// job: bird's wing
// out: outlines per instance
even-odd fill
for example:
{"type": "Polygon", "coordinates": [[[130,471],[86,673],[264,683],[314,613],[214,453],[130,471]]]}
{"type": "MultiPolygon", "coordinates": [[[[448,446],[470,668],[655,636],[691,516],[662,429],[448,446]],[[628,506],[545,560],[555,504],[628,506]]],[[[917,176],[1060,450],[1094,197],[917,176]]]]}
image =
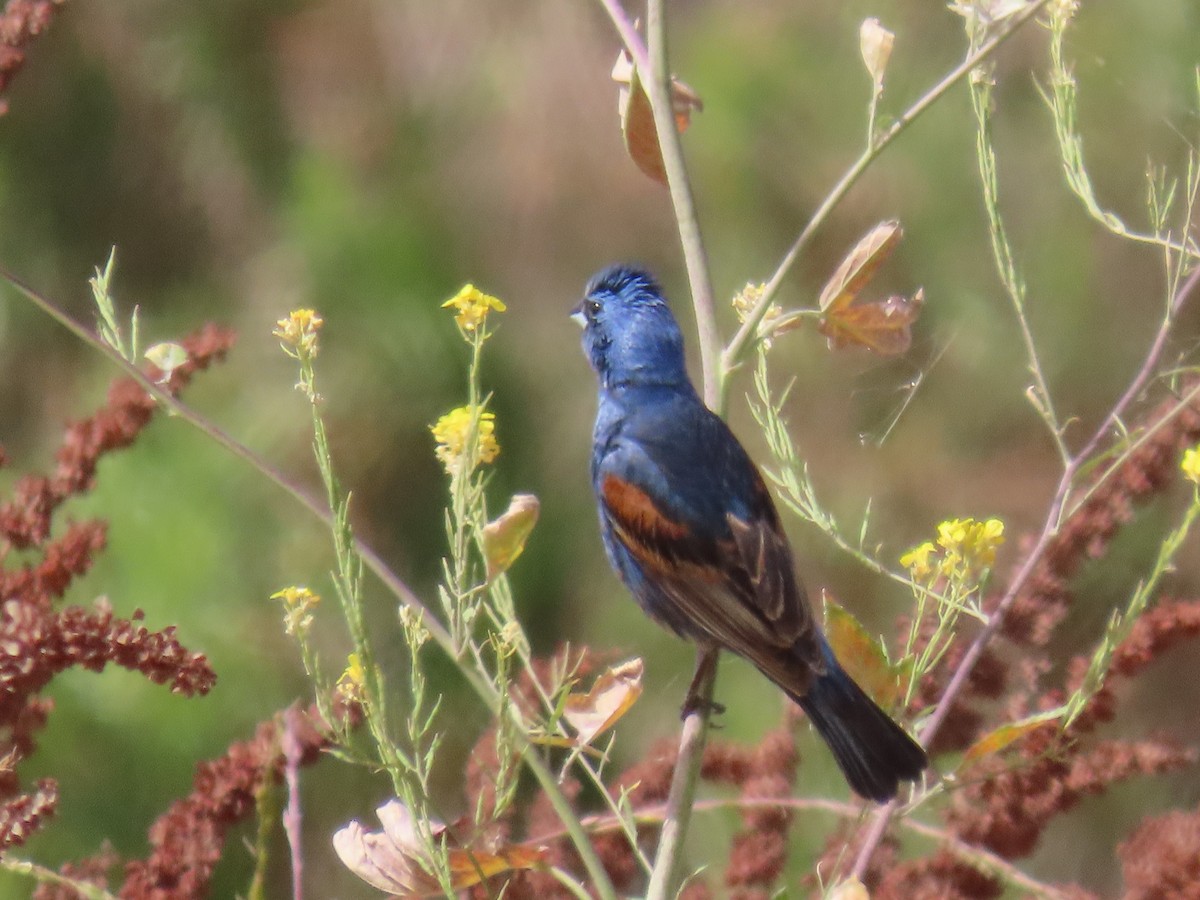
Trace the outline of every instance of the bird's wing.
{"type": "Polygon", "coordinates": [[[665,621],[688,624],[685,630],[694,637],[715,641],[750,659],[771,675],[792,683],[798,673],[777,673],[781,656],[811,660],[813,669],[822,669],[811,611],[795,576],[789,547],[779,531],[774,508],[757,472],[750,468],[756,493],[747,504],[752,514],[744,518],[726,512],[723,522],[698,523],[668,498],[679,498],[683,492],[673,489],[669,475],[638,443],[622,442],[603,456],[596,473],[596,485],[602,514],[613,535],[636,562],[654,591],[654,597],[640,597],[647,606],[666,603],[670,608],[654,610],[665,621]]]}

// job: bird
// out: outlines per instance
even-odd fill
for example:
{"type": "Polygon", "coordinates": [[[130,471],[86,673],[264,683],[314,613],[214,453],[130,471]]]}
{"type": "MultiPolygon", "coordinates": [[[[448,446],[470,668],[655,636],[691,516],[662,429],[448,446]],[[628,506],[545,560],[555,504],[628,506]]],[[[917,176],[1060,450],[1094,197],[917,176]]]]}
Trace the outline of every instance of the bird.
{"type": "Polygon", "coordinates": [[[861,797],[881,804],[894,798],[901,782],[918,781],[928,762],[925,751],[856,684],[839,663],[814,616],[773,501],[760,472],[727,424],[704,404],[686,373],[683,334],[658,284],[649,272],[630,265],[613,265],[594,275],[570,317],[583,327],[582,348],[598,380],[599,396],[591,459],[591,478],[597,501],[602,539],[610,564],[648,617],[703,649],[684,707],[685,714],[702,703],[698,688],[721,648],[745,658],[803,709],[832,752],[850,787],[861,797]]]}

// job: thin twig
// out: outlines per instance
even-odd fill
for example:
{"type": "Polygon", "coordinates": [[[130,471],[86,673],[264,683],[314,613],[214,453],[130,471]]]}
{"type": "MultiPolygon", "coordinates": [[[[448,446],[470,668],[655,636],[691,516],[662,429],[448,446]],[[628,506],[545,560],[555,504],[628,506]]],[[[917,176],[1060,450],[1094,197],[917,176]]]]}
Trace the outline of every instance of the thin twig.
{"type": "Polygon", "coordinates": [[[650,49],[643,43],[633,22],[617,0],[599,0],[611,19],[638,71],[651,103],[662,158],[677,222],[696,317],[706,403],[716,411],[723,412],[718,385],[719,359],[721,340],[715,314],[715,297],[682,149],[675,123],[666,47],[665,24],[661,0],[651,0],[648,4],[648,30],[650,49]]]}
{"type": "Polygon", "coordinates": [[[283,827],[289,844],[293,890],[293,900],[303,900],[303,872],[302,811],[299,784],[299,767],[301,763],[302,746],[298,736],[301,714],[294,704],[283,713],[284,726],[281,741],[285,764],[284,771],[288,801],[282,816],[283,827]]]}
{"type": "MultiPolygon", "coordinates": [[[[701,232],[673,110],[670,67],[668,61],[664,0],[647,0],[648,68],[644,80],[653,111],[655,126],[686,265],[696,319],[701,358],[704,401],[720,415],[723,411],[719,372],[721,340],[716,321],[714,294],[701,232]]],[[[667,900],[674,897],[691,810],[694,803],[700,763],[706,739],[707,723],[715,681],[716,648],[697,648],[698,658],[711,653],[714,664],[707,669],[707,676],[696,687],[700,702],[684,717],[676,766],[668,796],[669,814],[662,831],[647,892],[647,900],[667,900]]]]}
{"type": "Polygon", "coordinates": [[[633,22],[625,12],[618,0],[598,0],[608,13],[638,71],[645,73],[650,72],[650,63],[647,49],[641,39],[633,22]]]}
{"type": "Polygon", "coordinates": [[[1089,459],[1104,439],[1124,416],[1127,409],[1140,394],[1154,374],[1165,347],[1169,333],[1181,306],[1200,284],[1200,265],[1196,265],[1172,300],[1167,314],[1161,322],[1144,363],[1122,395],[1110,411],[1101,425],[1076,455],[1082,459],[1089,459]]]}
{"type": "MultiPolygon", "coordinates": [[[[695,807],[695,791],[699,778],[700,761],[702,760],[717,668],[715,662],[707,668],[707,675],[703,682],[695,686],[701,702],[685,716],[681,732],[680,743],[664,813],[658,848],[645,900],[670,900],[675,897],[682,860],[682,850],[691,814],[695,807]]],[[[717,649],[697,647],[698,667],[703,664],[698,659],[705,653],[718,654],[717,649]]]]}
{"type": "Polygon", "coordinates": [[[1061,461],[1065,465],[1069,462],[1071,455],[1064,436],[1064,430],[1055,411],[1053,398],[1040,359],[1026,310],[1026,285],[1017,272],[1017,266],[1000,209],[999,182],[996,157],[991,136],[992,97],[990,81],[983,79],[970,84],[971,107],[976,121],[976,152],[993,258],[1001,284],[1011,303],[1028,360],[1028,368],[1035,382],[1027,391],[1027,396],[1050,431],[1061,461]]]}

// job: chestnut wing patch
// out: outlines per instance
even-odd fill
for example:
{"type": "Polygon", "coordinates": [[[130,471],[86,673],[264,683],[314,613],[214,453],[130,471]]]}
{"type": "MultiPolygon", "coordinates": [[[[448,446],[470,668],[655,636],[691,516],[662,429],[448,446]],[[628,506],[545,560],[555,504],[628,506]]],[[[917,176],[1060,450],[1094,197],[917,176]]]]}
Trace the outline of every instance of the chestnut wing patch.
{"type": "Polygon", "coordinates": [[[687,553],[687,543],[691,534],[688,527],[665,516],[648,494],[640,488],[611,473],[604,476],[601,486],[601,493],[606,513],[620,540],[639,561],[661,570],[679,559],[694,557],[694,553],[687,553]]]}

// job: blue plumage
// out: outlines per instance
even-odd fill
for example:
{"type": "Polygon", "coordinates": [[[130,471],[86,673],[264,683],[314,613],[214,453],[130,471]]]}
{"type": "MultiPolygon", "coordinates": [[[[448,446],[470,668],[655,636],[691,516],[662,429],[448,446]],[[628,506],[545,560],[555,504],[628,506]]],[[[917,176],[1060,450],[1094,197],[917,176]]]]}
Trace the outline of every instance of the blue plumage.
{"type": "Polygon", "coordinates": [[[724,422],[704,405],[687,376],[681,332],[658,286],[646,272],[616,265],[593,277],[574,316],[584,328],[583,347],[599,381],[599,403],[590,471],[598,502],[602,537],[611,564],[647,615],[679,634],[704,646],[725,648],[748,659],[802,707],[833,752],[852,789],[879,803],[895,796],[900,781],[917,779],[928,763],[924,751],[867,696],[840,667],[814,619],[771,498],[755,465],[724,422]]]}

